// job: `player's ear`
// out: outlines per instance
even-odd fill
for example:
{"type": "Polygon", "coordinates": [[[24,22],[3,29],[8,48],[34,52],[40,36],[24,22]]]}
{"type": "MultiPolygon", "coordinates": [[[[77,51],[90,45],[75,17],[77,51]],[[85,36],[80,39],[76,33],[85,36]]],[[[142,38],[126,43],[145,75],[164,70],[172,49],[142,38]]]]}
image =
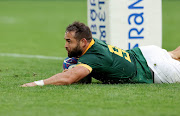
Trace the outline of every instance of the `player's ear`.
{"type": "Polygon", "coordinates": [[[84,48],[86,46],[87,42],[88,41],[84,38],[82,38],[81,40],[81,44],[84,48]]]}

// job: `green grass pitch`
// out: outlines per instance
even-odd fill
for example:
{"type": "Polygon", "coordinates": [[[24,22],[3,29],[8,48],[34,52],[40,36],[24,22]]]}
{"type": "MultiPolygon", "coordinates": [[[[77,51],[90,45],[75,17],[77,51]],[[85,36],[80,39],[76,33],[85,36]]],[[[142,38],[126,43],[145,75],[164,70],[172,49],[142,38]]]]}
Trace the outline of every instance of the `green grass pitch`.
{"type": "MultiPolygon", "coordinates": [[[[110,85],[96,84],[96,83],[85,85],[77,84],[65,86],[49,86],[26,88],[21,88],[20,85],[24,83],[47,78],[57,73],[62,71],[62,60],[58,60],[25,58],[19,58],[3,56],[0,56],[0,116],[78,116],[141,116],[139,115],[148,116],[180,116],[180,84],[124,84],[110,85]]],[[[64,35],[66,26],[76,20],[83,22],[87,24],[87,4],[86,0],[61,0],[57,1],[27,0],[23,1],[23,0],[16,1],[12,0],[0,0],[0,53],[14,53],[34,55],[55,56],[65,58],[67,55],[64,46],[64,35]]],[[[163,47],[169,50],[173,50],[180,45],[180,34],[179,30],[180,24],[180,6],[179,8],[180,1],[176,0],[162,0],[163,16],[163,47]]]]}

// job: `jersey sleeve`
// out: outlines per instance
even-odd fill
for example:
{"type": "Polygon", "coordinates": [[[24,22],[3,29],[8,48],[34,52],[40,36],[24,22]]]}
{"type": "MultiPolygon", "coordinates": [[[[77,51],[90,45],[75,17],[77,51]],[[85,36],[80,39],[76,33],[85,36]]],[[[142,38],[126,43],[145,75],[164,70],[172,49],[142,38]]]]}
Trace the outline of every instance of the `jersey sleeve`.
{"type": "Polygon", "coordinates": [[[95,55],[93,54],[87,54],[89,55],[84,55],[78,59],[78,65],[76,66],[82,66],[86,68],[91,72],[93,69],[97,69],[101,67],[102,65],[101,59],[95,55]]]}
{"type": "Polygon", "coordinates": [[[92,66],[91,68],[89,65],[81,63],[80,63],[77,65],[75,66],[82,66],[86,68],[90,71],[91,74],[92,70],[92,66]]]}

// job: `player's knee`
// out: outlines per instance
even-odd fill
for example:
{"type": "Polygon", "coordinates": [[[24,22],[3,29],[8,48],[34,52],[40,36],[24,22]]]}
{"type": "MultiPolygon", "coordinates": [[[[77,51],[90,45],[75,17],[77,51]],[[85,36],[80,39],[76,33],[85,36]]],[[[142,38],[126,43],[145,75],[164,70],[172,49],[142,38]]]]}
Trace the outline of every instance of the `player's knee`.
{"type": "Polygon", "coordinates": [[[179,45],[175,51],[177,52],[177,53],[180,58],[180,47],[179,45]]]}
{"type": "Polygon", "coordinates": [[[179,46],[176,48],[180,50],[180,46],[179,46]]]}
{"type": "Polygon", "coordinates": [[[180,46],[179,46],[174,50],[172,51],[180,51],[180,46]]]}

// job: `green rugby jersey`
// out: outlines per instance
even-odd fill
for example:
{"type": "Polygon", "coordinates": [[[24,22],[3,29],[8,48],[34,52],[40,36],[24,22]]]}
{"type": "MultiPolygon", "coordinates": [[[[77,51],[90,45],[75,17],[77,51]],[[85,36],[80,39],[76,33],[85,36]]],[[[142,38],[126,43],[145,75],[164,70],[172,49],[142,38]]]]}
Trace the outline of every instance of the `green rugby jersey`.
{"type": "Polygon", "coordinates": [[[151,73],[146,61],[141,52],[139,48],[135,48],[130,50],[126,50],[126,51],[110,45],[108,45],[102,41],[97,39],[92,39],[92,40],[89,45],[85,52],[78,60],[78,65],[76,66],[80,65],[85,67],[89,69],[91,73],[90,75],[94,78],[103,82],[104,83],[153,83],[153,81],[151,73]]]}

